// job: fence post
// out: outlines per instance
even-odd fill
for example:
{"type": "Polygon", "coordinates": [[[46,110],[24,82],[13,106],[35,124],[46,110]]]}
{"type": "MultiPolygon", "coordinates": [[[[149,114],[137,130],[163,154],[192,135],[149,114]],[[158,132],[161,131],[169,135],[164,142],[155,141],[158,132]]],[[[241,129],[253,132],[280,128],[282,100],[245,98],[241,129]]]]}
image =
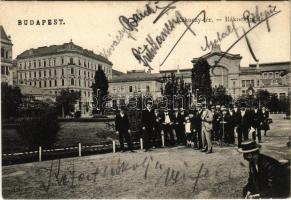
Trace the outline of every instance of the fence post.
{"type": "Polygon", "coordinates": [[[81,157],[81,143],[79,143],[78,146],[79,157],[81,157]]]}
{"type": "Polygon", "coordinates": [[[42,148],[43,147],[39,146],[39,162],[43,161],[42,160],[42,148]]]}
{"type": "Polygon", "coordinates": [[[116,151],[115,140],[112,140],[113,146],[113,153],[117,152],[116,151]]]}
{"type": "Polygon", "coordinates": [[[140,138],[140,145],[142,151],[143,149],[143,140],[144,139],[140,138]]]}
{"type": "Polygon", "coordinates": [[[165,146],[164,135],[163,133],[162,135],[162,147],[164,147],[165,146]]]}

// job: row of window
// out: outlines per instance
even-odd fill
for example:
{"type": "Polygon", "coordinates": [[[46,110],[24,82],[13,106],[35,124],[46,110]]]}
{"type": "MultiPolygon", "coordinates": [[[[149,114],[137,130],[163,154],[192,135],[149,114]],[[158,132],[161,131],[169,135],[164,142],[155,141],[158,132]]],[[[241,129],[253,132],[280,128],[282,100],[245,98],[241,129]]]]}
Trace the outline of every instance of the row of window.
{"type": "Polygon", "coordinates": [[[280,76],[281,72],[277,71],[278,72],[263,72],[262,77],[264,78],[262,79],[267,79],[280,78],[280,76]]]}
{"type": "MultiPolygon", "coordinates": [[[[135,92],[139,92],[141,91],[141,87],[140,85],[136,85],[134,86],[129,86],[127,91],[130,93],[135,92]]],[[[115,88],[114,86],[112,89],[113,93],[122,92],[120,93],[125,93],[125,87],[123,86],[122,86],[115,88]]],[[[146,92],[150,92],[150,86],[148,85],[146,85],[146,92]]]]}
{"type": "Polygon", "coordinates": [[[46,67],[51,67],[65,65],[69,64],[83,66],[81,67],[86,67],[90,69],[96,70],[101,69],[106,73],[111,73],[111,69],[109,67],[103,66],[92,61],[84,60],[83,60],[76,58],[75,59],[71,57],[69,59],[66,57],[58,57],[54,58],[46,59],[41,59],[30,61],[23,61],[18,63],[18,69],[20,70],[24,69],[23,70],[35,68],[46,67]]]}
{"type": "MultiPolygon", "coordinates": [[[[92,93],[93,92],[87,91],[83,91],[82,93],[81,91],[81,96],[82,94],[86,97],[90,97],[92,93]]],[[[61,93],[60,89],[59,91],[55,90],[50,90],[49,93],[54,94],[56,95],[61,93]]]]}
{"type": "MultiPolygon", "coordinates": [[[[278,97],[280,98],[278,99],[282,99],[286,98],[286,93],[271,93],[277,96],[278,97]]],[[[246,95],[247,94],[247,90],[242,90],[242,95],[246,95]]]]}
{"type": "MultiPolygon", "coordinates": [[[[65,86],[65,79],[61,79],[61,81],[58,85],[58,80],[54,80],[38,81],[30,81],[20,80],[19,82],[21,83],[25,83],[31,86],[33,86],[41,88],[45,88],[61,86],[65,86]]],[[[83,87],[81,86],[87,87],[91,87],[93,82],[91,81],[79,80],[81,79],[76,80],[72,78],[71,80],[70,78],[70,85],[73,86],[78,86],[83,87]]]]}
{"type": "Polygon", "coordinates": [[[10,58],[9,55],[9,51],[8,51],[3,48],[1,48],[1,58],[9,59],[10,58]]]}
{"type": "MultiPolygon", "coordinates": [[[[18,78],[20,79],[33,78],[46,77],[57,76],[57,69],[53,69],[55,70],[48,70],[29,72],[19,72],[18,74],[18,78]]],[[[87,71],[83,71],[84,78],[94,78],[94,72],[87,71]]],[[[77,75],[81,76],[81,74],[82,74],[80,69],[78,70],[73,69],[75,68],[71,68],[70,73],[72,75],[77,75]],[[74,73],[77,72],[79,73],[74,73]]],[[[60,70],[59,71],[62,76],[64,76],[65,75],[65,71],[66,70],[62,69],[60,70]]]]}
{"type": "MultiPolygon", "coordinates": [[[[251,87],[249,86],[255,87],[255,80],[242,80],[242,87],[251,87]]],[[[260,81],[258,80],[256,80],[256,87],[259,87],[260,85],[260,81]]]]}
{"type": "Polygon", "coordinates": [[[4,75],[9,75],[10,74],[9,69],[9,67],[7,66],[1,66],[1,74],[4,75]]]}

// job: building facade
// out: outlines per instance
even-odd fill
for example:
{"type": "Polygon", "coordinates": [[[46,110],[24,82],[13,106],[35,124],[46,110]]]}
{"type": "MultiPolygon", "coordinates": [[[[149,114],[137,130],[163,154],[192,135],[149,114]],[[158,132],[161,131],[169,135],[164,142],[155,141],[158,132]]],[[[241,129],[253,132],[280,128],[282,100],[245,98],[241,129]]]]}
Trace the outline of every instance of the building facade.
{"type": "Polygon", "coordinates": [[[155,99],[161,96],[161,90],[162,82],[160,77],[159,74],[155,74],[147,73],[145,71],[131,70],[133,71],[129,71],[125,74],[121,74],[113,76],[115,77],[109,82],[109,94],[112,99],[112,106],[114,107],[118,105],[120,105],[127,104],[129,99],[134,96],[137,95],[141,95],[145,96],[149,95],[151,96],[155,99]]]}
{"type": "Polygon", "coordinates": [[[10,85],[13,85],[13,80],[12,67],[13,69],[12,60],[12,50],[13,44],[12,44],[10,36],[7,35],[2,25],[0,25],[1,43],[1,82],[4,82],[10,85]]]}
{"type": "Polygon", "coordinates": [[[112,63],[105,58],[75,44],[72,41],[61,45],[55,45],[42,47],[27,50],[17,56],[17,83],[31,86],[41,88],[47,91],[51,94],[58,95],[62,89],[67,89],[81,92],[81,99],[77,107],[81,112],[83,114],[88,114],[92,112],[93,93],[91,87],[94,80],[95,71],[99,69],[99,68],[103,70],[107,78],[110,80],[112,79],[112,63]]]}
{"type": "MultiPolygon", "coordinates": [[[[213,87],[221,85],[225,87],[228,94],[232,96],[234,100],[243,95],[247,95],[248,89],[251,87],[254,91],[261,90],[266,90],[278,96],[278,98],[284,98],[290,95],[290,87],[291,83],[290,76],[290,62],[264,63],[252,64],[247,67],[241,67],[241,61],[242,57],[238,54],[233,54],[222,52],[219,46],[215,46],[212,51],[202,56],[202,57],[206,59],[211,67],[210,70],[210,74],[213,87]]],[[[192,80],[191,79],[192,68],[180,69],[179,68],[172,70],[163,70],[159,73],[148,75],[147,76],[156,78],[155,81],[159,82],[160,86],[162,83],[162,78],[172,73],[179,77],[183,77],[184,82],[191,85],[192,80]]],[[[113,78],[112,82],[114,82],[114,88],[118,88],[125,87],[125,91],[129,89],[125,86],[123,80],[122,81],[118,78],[113,78]]],[[[137,85],[139,84],[146,85],[146,76],[141,82],[140,78],[130,82],[130,85],[137,85]]],[[[156,87],[155,96],[160,96],[161,92],[160,87],[156,87]]],[[[193,68],[199,58],[193,58],[192,61],[193,68]]],[[[197,92],[199,96],[199,91],[197,91],[197,92]]]]}

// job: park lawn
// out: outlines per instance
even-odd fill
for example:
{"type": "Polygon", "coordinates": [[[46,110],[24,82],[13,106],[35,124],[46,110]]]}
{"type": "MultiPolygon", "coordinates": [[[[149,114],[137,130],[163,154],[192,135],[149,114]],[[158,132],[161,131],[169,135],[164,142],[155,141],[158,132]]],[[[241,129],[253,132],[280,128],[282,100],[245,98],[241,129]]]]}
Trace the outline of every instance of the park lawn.
{"type": "MultiPolygon", "coordinates": [[[[56,141],[55,147],[59,148],[60,147],[66,147],[77,146],[79,142],[83,145],[90,145],[99,144],[102,142],[108,142],[113,140],[111,139],[117,139],[117,135],[114,133],[113,129],[108,130],[105,123],[103,122],[62,122],[61,124],[60,122],[61,129],[58,133],[57,143],[56,141]]],[[[110,122],[110,124],[115,124],[112,122],[110,122]]]]}
{"type": "MultiPolygon", "coordinates": [[[[77,146],[79,142],[83,145],[90,145],[99,144],[102,142],[110,141],[113,139],[117,139],[117,135],[114,132],[112,128],[108,131],[108,126],[103,122],[60,122],[60,129],[57,135],[57,140],[55,144],[54,143],[54,148],[72,147],[77,146]]],[[[22,139],[14,128],[3,128],[2,131],[2,153],[13,153],[29,151],[28,146],[24,140],[22,139]]],[[[110,124],[114,124],[114,122],[110,122],[110,124]]]]}

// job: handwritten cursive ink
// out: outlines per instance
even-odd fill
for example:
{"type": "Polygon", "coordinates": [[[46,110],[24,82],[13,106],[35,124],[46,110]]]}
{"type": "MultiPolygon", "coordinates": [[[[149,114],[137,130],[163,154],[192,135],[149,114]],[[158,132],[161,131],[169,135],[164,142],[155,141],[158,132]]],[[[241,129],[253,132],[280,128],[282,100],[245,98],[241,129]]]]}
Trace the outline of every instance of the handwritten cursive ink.
{"type": "Polygon", "coordinates": [[[237,32],[236,32],[238,39],[231,45],[230,46],[220,57],[216,63],[215,66],[217,66],[217,65],[220,61],[225,55],[227,53],[242,39],[248,35],[246,34],[248,34],[257,27],[268,19],[280,13],[282,11],[278,11],[270,15],[263,19],[253,26],[248,30],[246,32],[243,28],[244,35],[243,33],[240,37],[237,32]]]}
{"type": "MultiPolygon", "coordinates": [[[[170,2],[168,5],[164,6],[159,6],[160,1],[156,1],[153,8],[153,6],[151,6],[151,2],[147,3],[145,6],[145,10],[143,11],[137,10],[137,12],[131,15],[133,16],[129,17],[128,18],[122,15],[119,17],[119,21],[124,28],[129,31],[138,31],[138,28],[139,22],[143,20],[144,18],[156,13],[157,11],[162,9],[161,13],[159,15],[160,17],[164,14],[168,12],[168,11],[177,7],[173,6],[170,5],[174,5],[172,4],[176,3],[176,1],[170,2]]],[[[158,20],[157,18],[156,21],[158,20]]]]}

